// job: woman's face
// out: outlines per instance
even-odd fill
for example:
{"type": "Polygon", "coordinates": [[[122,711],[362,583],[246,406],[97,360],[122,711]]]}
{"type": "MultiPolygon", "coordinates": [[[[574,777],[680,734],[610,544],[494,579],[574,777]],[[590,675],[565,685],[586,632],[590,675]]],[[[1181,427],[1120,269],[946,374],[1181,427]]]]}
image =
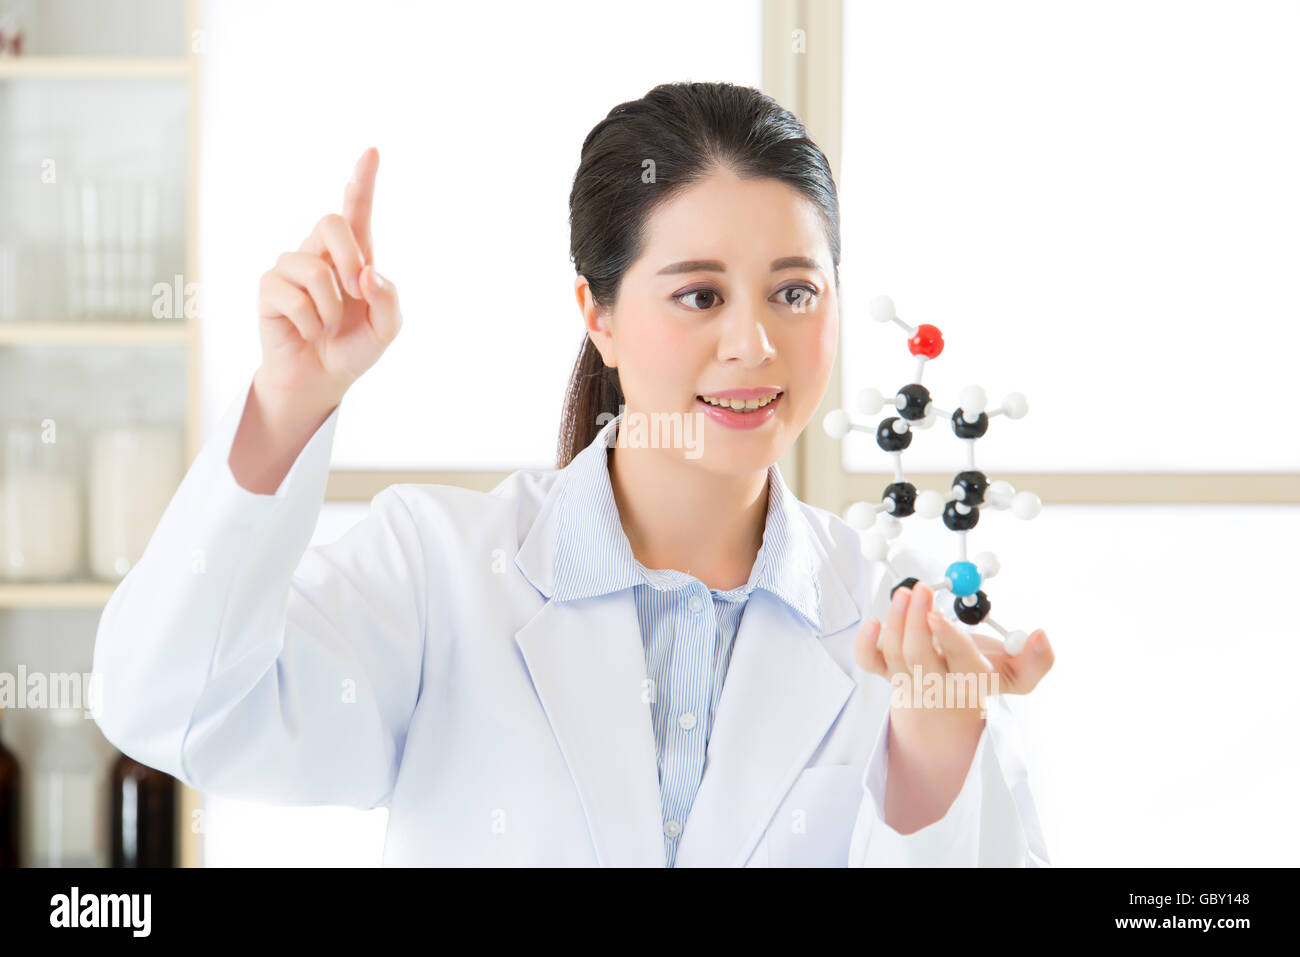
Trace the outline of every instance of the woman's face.
{"type": "Polygon", "coordinates": [[[652,435],[651,413],[668,414],[662,421],[681,420],[685,442],[695,442],[697,451],[675,453],[715,472],[736,474],[765,468],[788,450],[818,407],[830,377],[838,338],[838,308],[830,252],[816,207],[793,188],[772,178],[742,180],[729,171],[714,173],[658,208],[647,221],[645,250],[625,274],[610,321],[601,323],[580,276],[576,288],[588,317],[588,332],[607,365],[617,368],[625,397],[627,417],[643,416],[652,435]],[[774,403],[753,412],[713,411],[700,398],[729,390],[756,388],[781,394],[774,403]],[[730,427],[725,421],[756,425],[749,428],[730,427]]]}

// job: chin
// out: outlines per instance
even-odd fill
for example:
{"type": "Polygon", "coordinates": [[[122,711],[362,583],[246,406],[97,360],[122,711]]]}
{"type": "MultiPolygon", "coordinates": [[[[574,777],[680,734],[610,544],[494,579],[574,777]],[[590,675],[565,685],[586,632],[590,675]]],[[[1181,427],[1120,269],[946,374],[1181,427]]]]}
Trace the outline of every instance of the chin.
{"type": "Polygon", "coordinates": [[[720,474],[742,475],[765,469],[783,455],[789,443],[778,445],[771,437],[759,438],[741,432],[723,437],[710,436],[702,442],[702,454],[688,462],[720,474]]]}

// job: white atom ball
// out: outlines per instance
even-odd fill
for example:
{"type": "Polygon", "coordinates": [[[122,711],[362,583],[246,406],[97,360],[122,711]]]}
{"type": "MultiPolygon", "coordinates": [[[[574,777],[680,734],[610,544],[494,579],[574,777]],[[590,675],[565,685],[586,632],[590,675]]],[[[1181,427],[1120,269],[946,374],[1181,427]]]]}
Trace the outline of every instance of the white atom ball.
{"type": "Polygon", "coordinates": [[[1008,654],[1014,656],[1020,654],[1024,648],[1028,637],[1027,633],[1021,630],[1015,630],[1010,633],[1005,641],[1005,649],[1008,654]]]}
{"type": "Polygon", "coordinates": [[[1009,508],[1015,493],[1014,487],[1009,483],[1003,480],[997,480],[990,484],[985,493],[985,500],[992,507],[999,510],[1009,508]]]}
{"type": "Polygon", "coordinates": [[[984,390],[977,385],[969,385],[962,389],[959,395],[959,401],[962,411],[970,413],[977,418],[987,407],[987,396],[984,390]]]}
{"type": "Polygon", "coordinates": [[[903,527],[901,521],[895,517],[886,513],[880,513],[877,518],[876,523],[878,532],[883,535],[888,539],[896,539],[902,532],[903,527]]]}
{"type": "Polygon", "coordinates": [[[861,390],[857,396],[857,407],[863,414],[874,415],[880,412],[885,403],[884,397],[880,391],[874,388],[868,387],[861,390]]]}
{"type": "Polygon", "coordinates": [[[852,504],[845,512],[845,521],[855,529],[862,530],[869,528],[875,523],[877,513],[875,507],[868,503],[860,501],[852,504]]]}
{"type": "Polygon", "coordinates": [[[1000,563],[997,557],[994,553],[985,551],[976,555],[974,563],[979,570],[983,579],[989,579],[995,577],[1000,570],[1000,563]]]}
{"type": "Polygon", "coordinates": [[[836,409],[826,414],[823,420],[823,428],[827,435],[834,439],[843,439],[850,431],[851,420],[847,412],[842,409],[836,409]]]}
{"type": "Polygon", "coordinates": [[[889,548],[888,541],[877,532],[867,532],[861,537],[863,552],[868,559],[874,561],[885,561],[889,548]]]}
{"type": "Polygon", "coordinates": [[[1012,512],[1018,519],[1027,520],[1033,519],[1040,513],[1042,505],[1040,498],[1032,492],[1024,491],[1016,495],[1012,502],[1012,512]]]}
{"type": "Polygon", "coordinates": [[[1022,393],[1012,392],[1003,397],[1002,406],[1005,415],[1010,419],[1021,419],[1028,413],[1028,404],[1027,399],[1022,393]]]}
{"type": "Polygon", "coordinates": [[[944,495],[934,490],[924,490],[918,493],[914,506],[916,514],[928,519],[938,518],[942,513],[946,503],[944,495]]]}
{"type": "Polygon", "coordinates": [[[873,298],[869,304],[869,311],[872,319],[878,322],[891,322],[896,316],[895,304],[890,297],[881,295],[873,298]]]}

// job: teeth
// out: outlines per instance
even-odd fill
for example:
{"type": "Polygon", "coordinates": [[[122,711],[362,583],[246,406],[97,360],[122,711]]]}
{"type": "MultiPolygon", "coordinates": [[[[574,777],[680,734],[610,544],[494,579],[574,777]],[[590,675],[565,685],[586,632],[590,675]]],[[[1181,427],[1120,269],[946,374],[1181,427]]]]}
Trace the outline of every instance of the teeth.
{"type": "Polygon", "coordinates": [[[742,399],[714,398],[702,396],[701,399],[708,404],[738,411],[748,411],[763,407],[775,399],[781,393],[774,393],[763,397],[746,400],[742,399]]]}

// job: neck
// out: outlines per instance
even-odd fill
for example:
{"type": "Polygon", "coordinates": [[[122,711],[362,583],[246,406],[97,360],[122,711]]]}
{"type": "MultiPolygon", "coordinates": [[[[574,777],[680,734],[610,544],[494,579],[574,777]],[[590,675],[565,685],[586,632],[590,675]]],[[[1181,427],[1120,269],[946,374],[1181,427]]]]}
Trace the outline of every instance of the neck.
{"type": "Polygon", "coordinates": [[[671,450],[619,446],[606,452],[612,490],[624,530],[636,559],[648,569],[671,569],[690,574],[712,589],[729,590],[747,583],[760,548],[766,523],[768,498],[767,468],[753,473],[726,475],[709,472],[673,455],[671,450]]]}

